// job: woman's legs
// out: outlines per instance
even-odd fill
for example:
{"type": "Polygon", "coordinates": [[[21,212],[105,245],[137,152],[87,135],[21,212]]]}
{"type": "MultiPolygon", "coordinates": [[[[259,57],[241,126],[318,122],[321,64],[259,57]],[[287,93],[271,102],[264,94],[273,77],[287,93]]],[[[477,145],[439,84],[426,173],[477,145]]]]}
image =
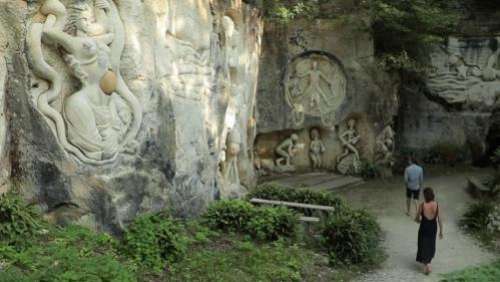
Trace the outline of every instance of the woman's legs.
{"type": "Polygon", "coordinates": [[[431,265],[429,262],[428,264],[424,264],[424,272],[426,275],[431,273],[432,271],[431,265]]]}

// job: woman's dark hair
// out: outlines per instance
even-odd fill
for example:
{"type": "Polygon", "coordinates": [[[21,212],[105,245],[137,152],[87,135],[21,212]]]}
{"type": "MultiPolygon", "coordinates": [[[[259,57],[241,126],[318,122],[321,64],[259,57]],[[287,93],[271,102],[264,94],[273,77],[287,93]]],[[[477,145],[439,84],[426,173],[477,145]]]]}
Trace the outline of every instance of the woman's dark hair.
{"type": "Polygon", "coordinates": [[[434,201],[435,197],[435,195],[433,189],[429,187],[428,187],[423,190],[423,192],[424,198],[426,203],[433,201],[434,201]]]}

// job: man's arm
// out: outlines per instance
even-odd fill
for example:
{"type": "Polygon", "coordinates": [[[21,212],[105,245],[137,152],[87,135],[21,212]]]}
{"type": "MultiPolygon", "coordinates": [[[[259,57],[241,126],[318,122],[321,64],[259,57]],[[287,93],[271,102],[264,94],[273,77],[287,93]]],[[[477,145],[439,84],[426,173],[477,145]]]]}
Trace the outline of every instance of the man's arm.
{"type": "Polygon", "coordinates": [[[407,189],[408,187],[409,178],[408,173],[408,168],[406,168],[404,172],[404,179],[407,189]]]}
{"type": "Polygon", "coordinates": [[[422,188],[423,188],[423,184],[424,180],[423,175],[423,170],[422,168],[419,178],[419,187],[422,188]]]}

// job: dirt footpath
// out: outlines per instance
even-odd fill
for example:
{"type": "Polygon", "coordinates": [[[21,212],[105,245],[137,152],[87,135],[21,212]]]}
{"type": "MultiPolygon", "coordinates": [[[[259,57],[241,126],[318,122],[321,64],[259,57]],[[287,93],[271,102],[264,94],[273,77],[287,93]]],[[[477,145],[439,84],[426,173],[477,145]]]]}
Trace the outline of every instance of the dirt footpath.
{"type": "Polygon", "coordinates": [[[405,215],[405,192],[401,176],[387,181],[378,180],[360,186],[335,192],[349,201],[354,207],[363,207],[377,214],[381,226],[385,233],[384,245],[388,256],[381,269],[361,277],[358,281],[410,281],[414,282],[423,281],[439,281],[441,273],[446,273],[462,269],[466,267],[491,262],[496,256],[480,247],[475,240],[459,231],[458,222],[471,199],[465,190],[467,176],[472,175],[478,176],[485,175],[490,171],[467,168],[457,168],[455,169],[436,169],[426,172],[425,186],[429,186],[435,189],[437,198],[444,223],[444,239],[437,242],[437,251],[436,256],[432,263],[434,272],[429,277],[422,274],[420,265],[415,262],[417,243],[418,224],[413,221],[414,211],[412,211],[412,218],[405,215]]]}

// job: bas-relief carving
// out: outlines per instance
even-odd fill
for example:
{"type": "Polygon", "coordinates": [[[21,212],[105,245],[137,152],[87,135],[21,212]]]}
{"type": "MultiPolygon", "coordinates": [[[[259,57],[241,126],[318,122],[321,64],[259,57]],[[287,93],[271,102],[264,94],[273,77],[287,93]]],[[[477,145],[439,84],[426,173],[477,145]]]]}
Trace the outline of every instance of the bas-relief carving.
{"type": "Polygon", "coordinates": [[[231,131],[228,135],[227,140],[227,144],[223,155],[224,164],[222,170],[223,182],[224,182],[220,191],[221,193],[221,197],[226,199],[229,198],[239,198],[243,196],[247,191],[241,184],[239,173],[238,162],[238,156],[241,150],[241,137],[238,131],[231,131]]]}
{"type": "Polygon", "coordinates": [[[8,191],[9,187],[9,182],[10,168],[6,164],[2,158],[6,157],[7,152],[4,152],[5,148],[5,144],[7,135],[7,122],[5,114],[5,85],[7,82],[7,68],[6,61],[0,49],[0,195],[8,191]]]}
{"type": "Polygon", "coordinates": [[[198,101],[210,94],[213,83],[214,70],[210,65],[210,38],[205,38],[207,34],[211,34],[211,25],[203,26],[206,30],[199,30],[201,23],[191,20],[195,18],[191,13],[196,13],[197,9],[193,9],[189,3],[174,2],[170,1],[169,4],[170,15],[165,19],[166,23],[166,29],[164,32],[162,48],[159,50],[163,54],[158,58],[163,62],[158,65],[160,77],[164,78],[164,85],[169,93],[177,97],[198,101]],[[196,38],[196,34],[204,34],[200,38],[196,38]],[[184,5],[188,5],[183,11],[184,5]],[[186,24],[191,21],[191,25],[186,24]]]}
{"type": "Polygon", "coordinates": [[[299,143],[298,145],[299,138],[297,134],[293,134],[284,140],[276,147],[275,151],[277,158],[275,161],[276,165],[276,169],[282,172],[289,171],[295,171],[295,167],[292,163],[292,158],[295,156],[299,149],[299,143]]]}
{"type": "Polygon", "coordinates": [[[395,133],[391,125],[387,125],[382,131],[376,138],[376,163],[389,168],[392,168],[394,165],[395,159],[394,161],[395,138],[395,133]]]}
{"type": "Polygon", "coordinates": [[[314,54],[306,57],[299,57],[291,62],[285,76],[285,97],[288,104],[293,110],[293,117],[295,125],[301,125],[304,121],[305,115],[317,116],[321,118],[324,125],[333,126],[335,123],[335,116],[336,112],[344,100],[346,95],[347,79],[340,65],[336,62],[325,55],[314,54]]]}
{"type": "Polygon", "coordinates": [[[500,38],[480,39],[464,39],[450,38],[447,46],[436,51],[432,56],[432,63],[435,69],[429,76],[427,84],[431,94],[438,96],[449,104],[459,104],[468,109],[489,111],[495,106],[500,93],[500,38]]]}
{"type": "Polygon", "coordinates": [[[322,168],[323,164],[322,157],[326,150],[326,148],[321,138],[319,131],[316,129],[312,129],[310,133],[311,137],[311,140],[309,150],[309,154],[311,161],[312,167],[313,169],[317,169],[322,168]]]}
{"type": "Polygon", "coordinates": [[[347,127],[339,136],[343,149],[343,153],[337,157],[337,170],[342,174],[358,174],[361,168],[360,155],[358,150],[356,147],[360,140],[360,136],[356,128],[356,119],[349,119],[347,123],[347,127]]]}
{"type": "Polygon", "coordinates": [[[37,108],[50,122],[53,130],[63,148],[84,163],[97,165],[112,162],[120,152],[127,151],[132,152],[136,144],[135,138],[142,122],[142,109],[137,99],[125,83],[120,72],[120,59],[124,48],[125,32],[115,4],[109,0],[83,1],[75,2],[67,8],[58,0],[45,0],[39,12],[47,18],[41,23],[33,23],[29,32],[28,42],[30,64],[35,75],[49,83],[48,89],[40,93],[36,101],[37,108]],[[44,50],[49,48],[57,49],[74,77],[78,79],[80,85],[76,91],[65,97],[62,92],[64,82],[62,73],[65,69],[58,69],[45,60],[44,50]],[[57,101],[63,105],[61,110],[56,109],[53,105],[57,101]]]}
{"type": "MultiPolygon", "coordinates": [[[[4,148],[7,129],[6,119],[4,111],[5,107],[4,103],[5,91],[5,85],[7,77],[7,68],[5,60],[1,52],[0,53],[0,157],[2,157],[4,148]]],[[[0,181],[2,177],[2,175],[1,174],[0,177],[0,181]]]]}

